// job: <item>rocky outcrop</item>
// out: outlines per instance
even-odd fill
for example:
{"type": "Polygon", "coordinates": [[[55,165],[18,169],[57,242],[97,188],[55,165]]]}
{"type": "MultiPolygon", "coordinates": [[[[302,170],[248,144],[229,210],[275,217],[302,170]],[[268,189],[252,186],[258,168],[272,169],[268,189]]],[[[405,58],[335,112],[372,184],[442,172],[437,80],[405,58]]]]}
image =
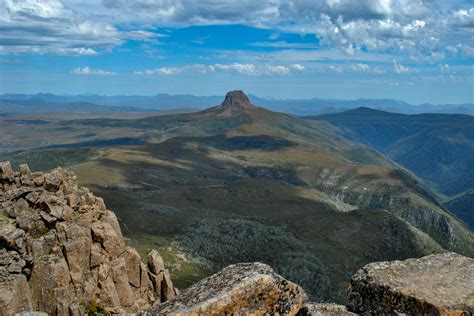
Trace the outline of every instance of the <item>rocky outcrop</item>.
{"type": "Polygon", "coordinates": [[[30,293],[27,280],[25,276],[21,274],[10,274],[0,271],[0,293],[0,315],[8,315],[13,314],[18,311],[31,310],[32,308],[32,302],[31,293],[30,293]]]}
{"type": "Polygon", "coordinates": [[[230,315],[234,314],[247,315],[294,315],[301,309],[307,298],[305,292],[297,285],[288,281],[277,274],[267,265],[260,263],[243,263],[230,266],[218,273],[197,283],[175,298],[162,304],[156,305],[141,315],[230,315]]]}
{"type": "Polygon", "coordinates": [[[410,259],[402,261],[382,262],[372,263],[359,270],[351,279],[348,295],[348,307],[352,312],[367,314],[388,314],[403,313],[413,315],[469,315],[474,313],[474,259],[454,253],[443,253],[445,254],[432,255],[417,259],[410,259]]]}
{"type": "Polygon", "coordinates": [[[247,96],[243,91],[239,90],[234,90],[236,91],[231,91],[227,93],[225,98],[223,102],[219,105],[208,110],[205,110],[204,113],[211,113],[220,116],[228,117],[233,115],[238,114],[246,113],[256,108],[256,106],[250,103],[250,101],[247,96]]]}
{"type": "Polygon", "coordinates": [[[106,311],[115,313],[136,312],[150,306],[173,298],[177,294],[158,251],[151,251],[148,264],[142,262],[136,250],[125,245],[116,216],[107,209],[102,199],[95,196],[85,188],[78,188],[74,174],[70,171],[59,168],[49,173],[32,173],[26,165],[22,165],[19,172],[15,172],[8,162],[2,162],[0,169],[0,315],[13,315],[20,312],[34,310],[44,312],[51,315],[80,315],[90,312],[106,311]]]}

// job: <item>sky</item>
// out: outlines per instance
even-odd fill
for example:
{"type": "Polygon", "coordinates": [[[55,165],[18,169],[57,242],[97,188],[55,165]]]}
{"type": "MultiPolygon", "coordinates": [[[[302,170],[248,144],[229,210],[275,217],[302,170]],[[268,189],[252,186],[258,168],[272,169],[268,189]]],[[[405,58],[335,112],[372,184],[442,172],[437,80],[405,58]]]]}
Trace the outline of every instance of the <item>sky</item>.
{"type": "Polygon", "coordinates": [[[239,89],[261,97],[296,99],[315,97],[345,99],[368,98],[393,98],[415,103],[474,103],[474,0],[237,0],[1,0],[0,5],[0,93],[30,93],[132,95],[152,95],[160,93],[206,95],[224,95],[228,90],[239,89]]]}

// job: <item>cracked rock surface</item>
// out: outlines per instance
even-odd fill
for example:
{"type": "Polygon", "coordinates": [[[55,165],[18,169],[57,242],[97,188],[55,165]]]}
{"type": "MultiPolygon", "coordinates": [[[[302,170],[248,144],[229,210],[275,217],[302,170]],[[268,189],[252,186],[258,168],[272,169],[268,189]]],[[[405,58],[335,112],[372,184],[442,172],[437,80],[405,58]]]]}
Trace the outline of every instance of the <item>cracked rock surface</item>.
{"type": "Polygon", "coordinates": [[[148,265],[142,262],[136,250],[126,246],[115,214],[107,209],[102,199],[95,196],[86,188],[78,187],[75,174],[67,170],[58,168],[48,173],[31,172],[27,165],[21,165],[19,172],[14,171],[9,162],[0,162],[0,315],[14,315],[21,312],[36,311],[44,312],[50,315],[84,315],[94,310],[98,312],[125,314],[139,311],[172,298],[177,294],[158,251],[152,251],[148,265]]]}
{"type": "Polygon", "coordinates": [[[368,314],[380,314],[401,313],[417,315],[470,315],[474,313],[474,259],[451,252],[427,256],[417,259],[409,259],[402,261],[380,262],[372,263],[359,270],[351,279],[348,294],[348,309],[354,312],[368,314]]]}
{"type": "Polygon", "coordinates": [[[230,315],[234,314],[247,315],[295,315],[305,303],[307,297],[302,288],[276,274],[268,265],[260,263],[241,263],[227,267],[218,273],[195,284],[174,299],[153,307],[141,315],[230,315]]]}

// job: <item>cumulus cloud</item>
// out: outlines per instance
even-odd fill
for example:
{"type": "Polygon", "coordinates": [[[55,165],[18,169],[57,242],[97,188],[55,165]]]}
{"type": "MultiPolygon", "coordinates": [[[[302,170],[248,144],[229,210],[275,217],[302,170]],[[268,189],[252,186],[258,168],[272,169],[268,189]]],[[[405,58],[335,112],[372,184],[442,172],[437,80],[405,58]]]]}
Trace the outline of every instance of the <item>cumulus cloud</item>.
{"type": "Polygon", "coordinates": [[[325,70],[330,72],[337,73],[346,73],[350,72],[357,73],[380,74],[382,74],[386,73],[386,71],[383,67],[379,66],[375,66],[364,63],[354,63],[352,64],[329,65],[327,65],[325,70]]]}
{"type": "Polygon", "coordinates": [[[369,65],[361,63],[356,63],[358,64],[354,64],[351,66],[353,70],[358,71],[364,72],[368,72],[370,68],[369,65]]]}
{"type": "Polygon", "coordinates": [[[275,75],[286,75],[291,74],[292,70],[296,70],[300,71],[304,69],[304,66],[294,64],[289,66],[279,65],[262,65],[246,64],[234,63],[232,64],[215,64],[210,66],[212,70],[219,71],[232,72],[244,75],[254,76],[275,75]]]}
{"type": "Polygon", "coordinates": [[[404,66],[400,64],[395,60],[393,60],[393,64],[395,72],[398,74],[403,74],[411,72],[409,68],[404,66]]]}
{"type": "Polygon", "coordinates": [[[350,69],[355,72],[359,72],[377,74],[381,74],[385,73],[385,70],[382,68],[378,66],[371,66],[365,63],[355,63],[350,66],[350,69]]]}
{"type": "Polygon", "coordinates": [[[86,66],[81,68],[82,67],[75,68],[72,72],[73,74],[78,75],[82,75],[101,76],[110,76],[118,74],[115,72],[106,71],[99,69],[93,69],[88,66],[86,66]]]}
{"type": "Polygon", "coordinates": [[[444,73],[450,73],[450,66],[447,64],[441,64],[440,67],[439,66],[441,72],[444,73]]]}
{"type": "Polygon", "coordinates": [[[150,76],[154,75],[167,76],[177,75],[182,72],[182,69],[173,67],[163,67],[159,68],[145,70],[137,71],[134,72],[135,75],[141,75],[150,76]]]}
{"type": "Polygon", "coordinates": [[[81,47],[82,48],[57,48],[56,52],[60,55],[76,56],[87,55],[95,55],[98,53],[94,49],[81,47]]]}
{"type": "Polygon", "coordinates": [[[264,65],[264,72],[270,74],[272,74],[281,75],[290,73],[290,68],[280,65],[274,66],[270,65],[266,65],[265,67],[264,65]]]}
{"type": "Polygon", "coordinates": [[[474,28],[474,8],[469,8],[471,9],[461,9],[453,12],[453,17],[451,21],[452,24],[456,26],[464,27],[469,28],[474,28]]]}
{"type": "MultiPolygon", "coordinates": [[[[271,0],[267,1],[242,0],[238,1],[204,0],[101,0],[101,6],[93,5],[94,13],[110,21],[117,21],[121,23],[139,22],[144,23],[151,23],[172,26],[186,26],[191,24],[240,23],[246,24],[250,23],[254,24],[263,23],[275,18],[278,14],[278,1],[271,0]]],[[[91,7],[78,0],[65,0],[71,7],[80,12],[89,12],[91,7]]]]}
{"type": "Polygon", "coordinates": [[[5,0],[0,3],[0,42],[3,48],[3,52],[20,53],[57,53],[65,55],[92,55],[98,49],[105,49],[121,43],[119,33],[115,27],[104,22],[85,19],[66,7],[58,0],[25,0],[19,1],[5,0]]]}
{"type": "Polygon", "coordinates": [[[333,65],[329,65],[328,68],[330,72],[338,73],[342,73],[344,72],[344,68],[340,66],[333,65]]]}
{"type": "MultiPolygon", "coordinates": [[[[247,0],[233,1],[211,0],[103,0],[90,1],[74,0],[4,0],[0,5],[0,39],[3,52],[29,52],[36,53],[59,52],[60,47],[67,53],[69,49],[91,49],[97,52],[115,47],[127,40],[157,42],[163,34],[158,34],[146,28],[131,30],[132,25],[183,27],[194,25],[225,24],[242,24],[274,30],[269,37],[269,42],[257,43],[261,45],[282,48],[291,44],[282,41],[276,42],[281,33],[289,32],[316,36],[321,45],[338,49],[346,55],[354,56],[363,52],[405,55],[414,59],[440,60],[454,56],[458,58],[474,58],[474,39],[472,35],[474,24],[474,8],[469,0],[447,3],[443,0],[289,0],[247,0]]],[[[304,47],[292,46],[296,49],[304,47]]]]}
{"type": "Polygon", "coordinates": [[[300,64],[294,64],[290,65],[290,68],[297,71],[302,71],[306,68],[302,65],[300,64]]]}
{"type": "Polygon", "coordinates": [[[235,63],[231,64],[217,64],[213,65],[211,69],[218,70],[220,70],[228,72],[236,72],[245,75],[257,75],[257,68],[255,65],[251,64],[246,64],[235,63]]]}
{"type": "Polygon", "coordinates": [[[244,64],[242,63],[237,63],[221,64],[217,63],[208,65],[198,64],[185,65],[173,67],[167,67],[144,70],[135,71],[134,74],[147,76],[156,75],[175,75],[188,72],[189,73],[195,73],[208,74],[221,72],[226,73],[232,73],[241,75],[252,76],[281,75],[288,75],[294,72],[301,72],[306,68],[299,64],[294,64],[286,66],[284,65],[273,65],[269,64],[257,65],[249,63],[244,64]]]}

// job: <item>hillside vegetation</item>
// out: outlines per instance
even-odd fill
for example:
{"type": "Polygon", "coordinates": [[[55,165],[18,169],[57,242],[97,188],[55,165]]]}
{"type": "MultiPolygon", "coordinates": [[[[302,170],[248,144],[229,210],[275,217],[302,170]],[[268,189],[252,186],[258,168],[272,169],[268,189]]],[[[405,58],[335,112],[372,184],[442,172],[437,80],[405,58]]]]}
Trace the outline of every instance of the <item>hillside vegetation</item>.
{"type": "Polygon", "coordinates": [[[431,114],[408,115],[386,112],[365,108],[359,108],[354,110],[333,114],[328,114],[307,118],[329,122],[340,129],[340,133],[349,138],[367,145],[383,153],[424,179],[433,183],[439,191],[448,195],[458,194],[474,187],[474,117],[467,115],[431,114]]]}
{"type": "Polygon", "coordinates": [[[407,115],[380,111],[367,108],[359,108],[354,110],[333,114],[328,114],[307,118],[313,120],[329,122],[339,129],[339,134],[373,148],[386,155],[424,180],[437,191],[442,193],[437,198],[447,201],[466,192],[465,196],[457,202],[451,201],[445,203],[448,208],[467,223],[472,224],[472,214],[474,210],[471,205],[467,211],[469,191],[474,189],[474,117],[467,115],[431,114],[407,115]]]}

